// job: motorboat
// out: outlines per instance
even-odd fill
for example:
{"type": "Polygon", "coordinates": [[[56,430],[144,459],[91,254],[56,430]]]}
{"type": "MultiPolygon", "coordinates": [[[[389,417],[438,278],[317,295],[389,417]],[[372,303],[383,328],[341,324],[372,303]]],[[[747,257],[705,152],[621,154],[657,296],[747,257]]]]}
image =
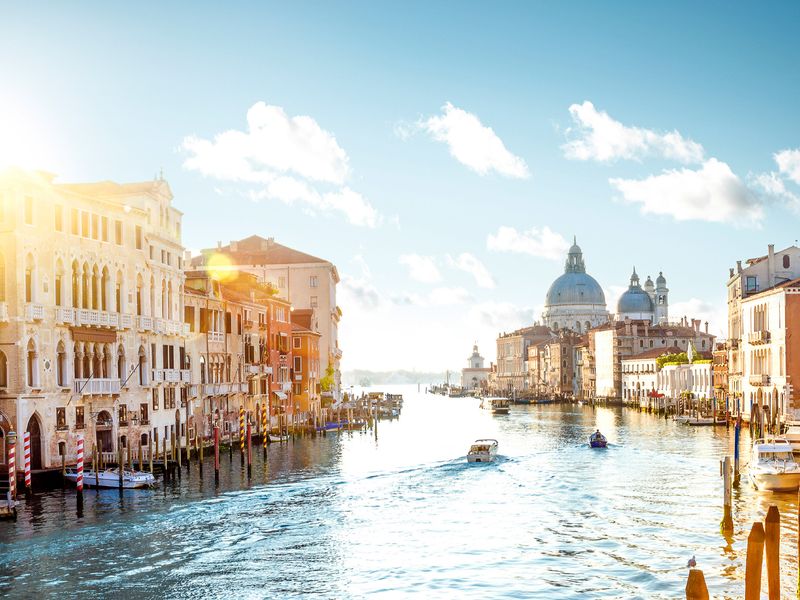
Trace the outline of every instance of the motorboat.
{"type": "Polygon", "coordinates": [[[490,411],[494,414],[509,414],[510,408],[510,402],[508,398],[500,397],[484,397],[481,402],[481,407],[490,411]]]}
{"type": "Polygon", "coordinates": [[[800,466],[794,459],[791,445],[786,438],[771,438],[769,439],[759,439],[755,441],[749,468],[749,478],[755,489],[762,491],[796,491],[800,485],[800,466]]]}
{"type": "MultiPolygon", "coordinates": [[[[84,469],[83,474],[83,483],[85,487],[114,488],[120,488],[119,468],[107,468],[96,473],[91,469],[84,469]]],[[[125,489],[133,489],[150,487],[155,484],[155,477],[151,473],[139,471],[134,471],[123,469],[122,486],[125,489]]],[[[78,474],[76,468],[67,468],[65,474],[66,479],[74,484],[77,480],[78,474]]]]}
{"type": "Polygon", "coordinates": [[[692,426],[708,426],[722,424],[726,424],[726,419],[724,415],[717,415],[716,418],[712,415],[699,415],[694,417],[691,417],[683,421],[683,423],[692,426]]]}
{"type": "Polygon", "coordinates": [[[289,436],[285,434],[278,434],[268,433],[268,441],[272,443],[277,442],[277,443],[289,441],[289,436]]]}
{"type": "Polygon", "coordinates": [[[790,424],[787,430],[782,436],[791,444],[794,453],[800,452],[800,424],[796,424],[792,423],[794,424],[790,424]]]}
{"type": "Polygon", "coordinates": [[[498,448],[498,442],[494,439],[477,439],[471,446],[467,456],[468,463],[491,462],[495,460],[498,448]]]}
{"type": "Polygon", "coordinates": [[[606,437],[598,430],[592,434],[589,439],[589,444],[591,448],[606,448],[608,443],[606,437]]]}

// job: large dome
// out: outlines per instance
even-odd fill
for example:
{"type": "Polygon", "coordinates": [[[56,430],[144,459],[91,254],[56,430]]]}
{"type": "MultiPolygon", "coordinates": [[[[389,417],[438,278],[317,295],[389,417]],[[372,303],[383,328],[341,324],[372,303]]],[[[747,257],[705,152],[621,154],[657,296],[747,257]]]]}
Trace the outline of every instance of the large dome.
{"type": "Polygon", "coordinates": [[[594,278],[584,272],[566,272],[557,278],[550,287],[546,295],[545,306],[570,305],[600,305],[605,306],[605,298],[602,288],[594,278]]]}

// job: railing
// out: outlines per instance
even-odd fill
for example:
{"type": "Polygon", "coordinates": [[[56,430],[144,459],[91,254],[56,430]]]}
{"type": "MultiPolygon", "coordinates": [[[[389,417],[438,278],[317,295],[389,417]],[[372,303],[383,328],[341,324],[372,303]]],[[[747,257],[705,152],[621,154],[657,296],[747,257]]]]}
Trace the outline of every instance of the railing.
{"type": "Polygon", "coordinates": [[[294,376],[295,381],[302,381],[303,378],[302,373],[296,373],[294,376]]]}
{"type": "Polygon", "coordinates": [[[8,306],[6,302],[0,302],[0,322],[8,322],[9,320],[8,310],[8,306]]]}
{"type": "Polygon", "coordinates": [[[749,344],[754,345],[768,343],[770,340],[770,330],[757,330],[747,334],[747,340],[749,344]]]}
{"type": "Polygon", "coordinates": [[[75,392],[84,395],[107,395],[120,393],[120,379],[93,378],[91,379],[75,379],[73,383],[73,388],[75,392]]]}
{"type": "Polygon", "coordinates": [[[184,383],[190,383],[191,381],[191,370],[189,369],[181,369],[180,372],[180,381],[184,383]]]}
{"type": "Polygon", "coordinates": [[[272,375],[272,367],[264,364],[251,364],[246,366],[246,370],[247,374],[252,375],[272,375]]]}
{"type": "Polygon", "coordinates": [[[180,370],[176,369],[164,369],[163,371],[164,381],[173,383],[181,381],[181,374],[180,370]]]}
{"type": "Polygon", "coordinates": [[[285,382],[281,384],[281,390],[284,392],[290,392],[292,387],[292,386],[291,382],[285,382]]]}
{"type": "Polygon", "coordinates": [[[131,329],[133,326],[133,316],[129,314],[119,313],[118,327],[121,329],[131,329]]]}
{"type": "Polygon", "coordinates": [[[151,369],[151,381],[154,383],[160,383],[164,381],[164,371],[160,369],[151,369]]]}
{"type": "Polygon", "coordinates": [[[757,374],[755,375],[749,375],[749,381],[750,385],[757,386],[764,386],[770,384],[770,376],[766,374],[757,374]]]}
{"type": "Polygon", "coordinates": [[[153,331],[153,321],[152,317],[144,316],[137,316],[137,328],[141,331],[153,331]]]}
{"type": "Polygon", "coordinates": [[[44,316],[44,309],[42,304],[34,303],[28,303],[25,307],[25,317],[27,321],[32,321],[43,320],[44,316]]]}
{"type": "Polygon", "coordinates": [[[211,342],[223,342],[224,340],[224,333],[220,332],[208,332],[209,340],[211,342]]]}
{"type": "Polygon", "coordinates": [[[62,324],[73,324],[75,319],[74,310],[71,308],[67,308],[57,307],[55,314],[55,319],[57,323],[62,324]]]}
{"type": "Polygon", "coordinates": [[[181,332],[183,336],[188,336],[190,332],[190,324],[188,323],[182,323],[181,326],[181,332]]]}

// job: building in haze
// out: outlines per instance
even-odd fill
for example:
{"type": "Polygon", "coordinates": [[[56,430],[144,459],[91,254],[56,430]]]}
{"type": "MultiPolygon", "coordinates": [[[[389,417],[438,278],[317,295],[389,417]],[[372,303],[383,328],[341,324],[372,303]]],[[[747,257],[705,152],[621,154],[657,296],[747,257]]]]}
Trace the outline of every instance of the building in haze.
{"type": "Polygon", "coordinates": [[[484,366],[484,357],[479,354],[477,343],[473,347],[472,355],[467,360],[468,366],[462,370],[461,383],[461,387],[465,389],[480,389],[488,385],[488,378],[491,368],[484,366]]]}

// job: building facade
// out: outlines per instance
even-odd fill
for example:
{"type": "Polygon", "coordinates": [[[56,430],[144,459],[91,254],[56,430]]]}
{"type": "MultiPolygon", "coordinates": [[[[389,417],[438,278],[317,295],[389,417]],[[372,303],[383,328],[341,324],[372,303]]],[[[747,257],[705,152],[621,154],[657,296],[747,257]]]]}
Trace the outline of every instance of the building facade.
{"type": "Polygon", "coordinates": [[[484,357],[480,355],[477,344],[475,344],[471,355],[467,360],[468,366],[462,370],[461,381],[461,388],[470,390],[481,389],[487,387],[490,368],[484,367],[485,362],[484,357]]]}
{"type": "Polygon", "coordinates": [[[530,327],[522,328],[509,333],[503,333],[497,339],[497,363],[494,392],[508,394],[527,391],[529,378],[527,366],[528,354],[528,349],[531,345],[552,338],[552,332],[547,326],[535,325],[530,327]]]}

